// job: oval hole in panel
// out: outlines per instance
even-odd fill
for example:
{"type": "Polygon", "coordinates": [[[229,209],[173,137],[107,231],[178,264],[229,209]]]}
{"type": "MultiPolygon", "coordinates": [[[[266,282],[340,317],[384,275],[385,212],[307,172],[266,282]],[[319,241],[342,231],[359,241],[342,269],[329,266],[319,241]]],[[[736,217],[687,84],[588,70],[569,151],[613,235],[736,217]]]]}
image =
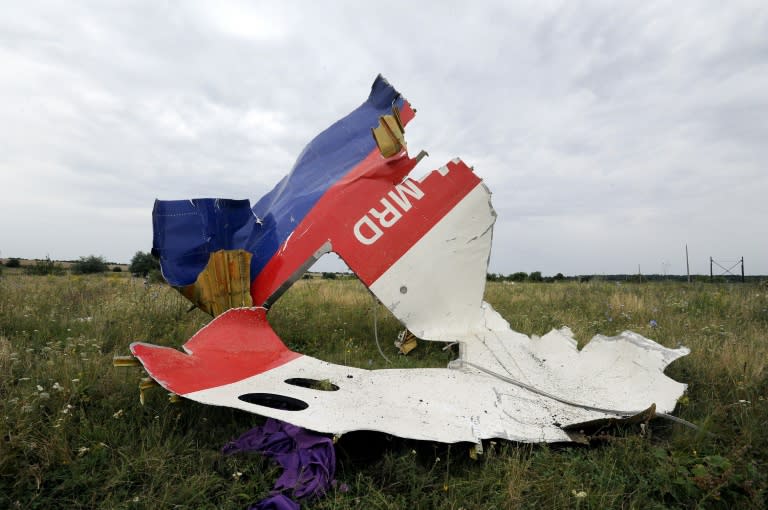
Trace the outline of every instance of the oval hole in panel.
{"type": "Polygon", "coordinates": [[[284,381],[284,382],[290,385],[323,391],[338,391],[339,387],[328,380],[320,380],[308,378],[291,378],[284,381]]]}
{"type": "Polygon", "coordinates": [[[301,400],[291,397],[268,393],[249,393],[238,396],[238,399],[245,402],[274,409],[289,411],[300,411],[308,408],[308,404],[301,400]]]}

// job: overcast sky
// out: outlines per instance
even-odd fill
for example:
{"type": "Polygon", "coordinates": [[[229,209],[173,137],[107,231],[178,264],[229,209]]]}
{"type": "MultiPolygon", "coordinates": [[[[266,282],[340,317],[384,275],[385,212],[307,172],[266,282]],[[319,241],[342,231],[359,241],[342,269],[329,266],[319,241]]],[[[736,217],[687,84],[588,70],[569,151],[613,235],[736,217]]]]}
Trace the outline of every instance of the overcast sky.
{"type": "Polygon", "coordinates": [[[689,246],[692,273],[709,273],[709,256],[725,261],[744,257],[747,274],[768,274],[768,5],[766,1],[522,2],[150,2],[7,2],[0,14],[0,257],[69,259],[96,253],[119,263],[151,248],[153,200],[201,197],[260,198],[288,171],[306,142],[363,101],[376,74],[381,73],[419,110],[406,135],[413,155],[423,148],[431,154],[416,170],[421,174],[459,155],[490,185],[497,216],[490,272],[611,273],[685,273],[685,243],[689,246]]]}

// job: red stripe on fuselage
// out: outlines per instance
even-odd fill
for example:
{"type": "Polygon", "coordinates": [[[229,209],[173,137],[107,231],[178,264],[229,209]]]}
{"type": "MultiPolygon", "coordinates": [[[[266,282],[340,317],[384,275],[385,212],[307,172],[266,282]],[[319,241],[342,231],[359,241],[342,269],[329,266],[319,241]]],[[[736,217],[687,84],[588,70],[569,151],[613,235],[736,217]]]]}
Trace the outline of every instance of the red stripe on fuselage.
{"type": "Polygon", "coordinates": [[[251,292],[255,303],[262,304],[307,260],[329,239],[333,250],[341,256],[363,283],[369,286],[418,241],[472,190],[480,183],[480,179],[462,162],[448,162],[446,175],[438,171],[431,172],[423,181],[406,180],[406,186],[410,191],[416,190],[422,195],[418,198],[397,191],[396,187],[415,165],[415,161],[403,156],[383,160],[378,150],[375,150],[343,179],[328,190],[252,283],[251,292]],[[369,244],[360,241],[360,236],[355,236],[355,225],[362,220],[369,237],[378,237],[369,244]],[[380,213],[385,207],[384,199],[392,207],[383,222],[373,211],[380,213]],[[400,201],[393,198],[390,192],[395,193],[400,201]]]}

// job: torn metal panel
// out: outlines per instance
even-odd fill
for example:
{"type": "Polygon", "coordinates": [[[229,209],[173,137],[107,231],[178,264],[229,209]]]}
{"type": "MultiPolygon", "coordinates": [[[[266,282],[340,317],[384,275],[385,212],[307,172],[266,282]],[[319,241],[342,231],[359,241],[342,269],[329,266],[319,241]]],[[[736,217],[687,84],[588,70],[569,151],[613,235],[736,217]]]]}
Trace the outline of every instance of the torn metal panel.
{"type": "MultiPolygon", "coordinates": [[[[471,367],[455,364],[456,368],[367,370],[332,364],[288,350],[270,328],[263,308],[229,310],[215,319],[184,346],[189,355],[168,348],[139,343],[131,345],[133,354],[141,359],[150,375],[168,390],[201,403],[231,407],[278,419],[317,431],[339,434],[357,430],[376,430],[403,437],[446,442],[473,441],[489,438],[503,438],[525,442],[570,441],[564,427],[600,419],[619,418],[620,414],[565,404],[471,367]],[[294,383],[296,379],[319,382],[316,386],[294,383]]],[[[628,368],[625,363],[614,363],[622,357],[615,351],[609,356],[578,360],[574,371],[559,369],[566,375],[546,386],[546,390],[585,406],[605,407],[610,404],[632,416],[657,401],[661,411],[669,411],[685,387],[652,368],[646,375],[652,379],[638,388],[627,385],[601,385],[599,380],[620,380],[628,368]],[[581,384],[588,370],[596,370],[601,379],[585,386],[581,384]]],[[[647,351],[659,352],[659,346],[648,340],[639,344],[617,337],[605,341],[619,346],[619,350],[641,363],[644,359],[637,355],[647,351]]],[[[532,364],[523,362],[518,369],[530,384],[539,386],[541,373],[558,375],[558,371],[544,369],[537,373],[525,373],[532,364]]],[[[666,350],[666,360],[686,354],[685,350],[666,350]]],[[[568,344],[572,341],[557,332],[552,339],[568,344]]],[[[526,341],[518,346],[521,350],[538,342],[524,337],[526,341]]],[[[506,359],[504,364],[514,367],[518,360],[506,359]]],[[[631,384],[643,381],[643,377],[630,377],[631,384]]]]}
{"type": "Polygon", "coordinates": [[[329,240],[322,230],[333,226],[333,218],[327,214],[359,193],[376,193],[375,188],[399,183],[417,163],[403,151],[402,130],[415,115],[409,103],[380,75],[374,82],[368,99],[351,113],[328,128],[308,144],[287,176],[251,207],[249,201],[205,198],[190,200],[156,200],[153,214],[153,253],[159,256],[163,275],[170,284],[179,287],[192,284],[208,262],[209,254],[219,250],[244,250],[252,254],[250,272],[253,303],[259,306],[274,300],[274,295],[285,281],[295,276],[310,257],[329,240]],[[383,158],[371,133],[371,129],[379,124],[381,118],[386,125],[399,150],[388,158],[383,158]],[[311,228],[314,235],[311,243],[304,242],[297,248],[291,246],[311,228]],[[375,184],[374,189],[365,185],[365,180],[375,184]]]}
{"type": "Polygon", "coordinates": [[[338,254],[372,292],[419,339],[459,343],[459,358],[443,369],[365,370],[333,364],[289,350],[269,326],[265,307],[239,308],[223,312],[184,345],[185,352],[138,343],[130,347],[154,379],[169,391],[203,403],[238,408],[318,431],[339,434],[356,430],[376,430],[410,438],[452,442],[499,438],[529,442],[570,440],[566,429],[577,424],[633,416],[655,404],[660,412],[671,412],[686,386],[663,375],[668,364],[689,352],[685,348],[669,349],[630,331],[614,337],[597,336],[580,351],[567,328],[534,339],[510,329],[509,324],[482,299],[495,217],[488,189],[465,163],[457,159],[417,180],[407,176],[419,160],[409,158],[398,136],[414,112],[389,84],[379,77],[367,102],[313,140],[288,176],[246,215],[243,201],[202,200],[156,203],[155,246],[163,262],[164,274],[185,281],[199,274],[212,249],[242,249],[252,254],[249,279],[253,304],[270,304],[319,256],[331,250],[338,254]]]}

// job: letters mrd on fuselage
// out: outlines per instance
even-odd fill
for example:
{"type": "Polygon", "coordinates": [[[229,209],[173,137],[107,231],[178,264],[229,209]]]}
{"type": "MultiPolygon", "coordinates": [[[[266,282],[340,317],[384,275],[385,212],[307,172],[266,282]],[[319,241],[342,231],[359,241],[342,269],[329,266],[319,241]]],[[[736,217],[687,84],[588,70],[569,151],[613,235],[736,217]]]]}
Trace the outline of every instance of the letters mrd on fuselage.
{"type": "Polygon", "coordinates": [[[424,192],[419,188],[413,180],[407,179],[397,185],[383,197],[379,201],[382,207],[380,211],[375,207],[371,208],[367,213],[354,224],[353,230],[355,238],[364,245],[372,245],[383,235],[385,230],[393,226],[412,208],[411,199],[419,200],[424,196],[424,192]]]}

